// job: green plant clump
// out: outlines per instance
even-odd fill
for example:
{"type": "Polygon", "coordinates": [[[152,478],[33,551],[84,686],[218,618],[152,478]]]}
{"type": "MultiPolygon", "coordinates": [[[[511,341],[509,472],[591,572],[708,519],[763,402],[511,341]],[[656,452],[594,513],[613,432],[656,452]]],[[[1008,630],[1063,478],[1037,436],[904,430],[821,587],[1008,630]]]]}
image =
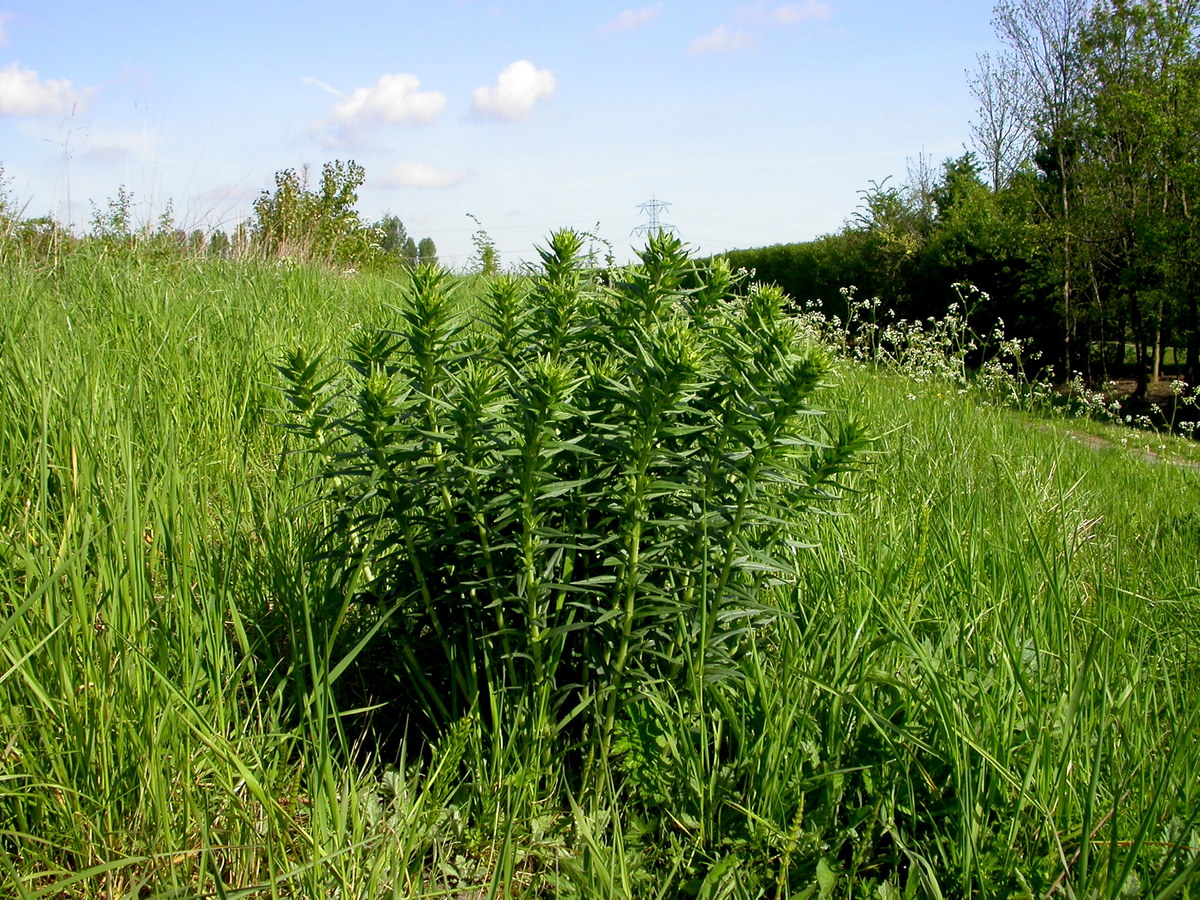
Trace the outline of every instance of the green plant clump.
{"type": "Polygon", "coordinates": [[[448,274],[430,266],[416,270],[396,329],[360,330],[351,339],[346,370],[329,374],[319,359],[295,350],[280,365],[305,449],[319,457],[332,511],[323,550],[348,583],[357,583],[353,633],[371,656],[377,700],[380,678],[399,677],[407,712],[436,733],[465,715],[479,714],[497,740],[522,734],[531,760],[566,752],[577,761],[585,786],[606,774],[615,736],[647,683],[685,684],[685,702],[699,704],[706,686],[734,678],[749,635],[775,617],[769,586],[797,579],[805,515],[827,507],[868,439],[858,423],[827,424],[810,402],[830,370],[830,357],[782,313],[786,297],[777,289],[753,287],[743,292],[725,264],[697,269],[677,238],[656,235],[616,285],[601,288],[582,267],[580,235],[568,230],[554,233],[532,280],[494,279],[478,315],[457,311],[448,274]]]}

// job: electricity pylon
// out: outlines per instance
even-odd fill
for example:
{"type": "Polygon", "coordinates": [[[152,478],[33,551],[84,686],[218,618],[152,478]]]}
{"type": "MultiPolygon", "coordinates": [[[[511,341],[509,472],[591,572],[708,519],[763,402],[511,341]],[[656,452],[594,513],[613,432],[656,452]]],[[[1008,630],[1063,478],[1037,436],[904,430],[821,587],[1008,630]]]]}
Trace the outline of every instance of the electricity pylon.
{"type": "Polygon", "coordinates": [[[676,233],[675,226],[661,222],[658,215],[670,206],[669,202],[659,201],[652,196],[651,200],[637,206],[649,217],[647,223],[634,228],[630,235],[641,236],[661,232],[676,233]]]}

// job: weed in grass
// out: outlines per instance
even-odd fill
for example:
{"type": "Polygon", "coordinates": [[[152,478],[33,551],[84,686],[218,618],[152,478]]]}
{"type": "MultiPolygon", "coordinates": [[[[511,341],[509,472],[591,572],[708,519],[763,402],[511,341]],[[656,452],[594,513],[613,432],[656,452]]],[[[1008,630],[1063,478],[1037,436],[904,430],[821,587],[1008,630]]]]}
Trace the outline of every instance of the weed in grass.
{"type": "Polygon", "coordinates": [[[795,578],[796,517],[827,503],[867,440],[856,424],[824,428],[809,400],[829,371],[829,357],[807,342],[783,313],[784,296],[764,287],[735,298],[727,269],[697,271],[676,239],[656,235],[640,261],[610,288],[593,288],[581,267],[579,235],[568,231],[553,235],[528,292],[506,278],[493,283],[482,315],[475,322],[454,313],[448,277],[434,268],[417,270],[395,331],[362,332],[351,341],[348,374],[325,375],[302,352],[291,353],[280,367],[297,420],[292,426],[322,459],[333,510],[324,556],[346,572],[370,572],[358,600],[380,632],[371,665],[383,679],[402,675],[409,690],[401,708],[438,730],[477,709],[501,741],[523,734],[529,757],[545,766],[565,752],[592,778],[606,777],[615,733],[638,686],[677,679],[693,687],[687,703],[702,706],[708,686],[738,675],[738,658],[776,611],[761,601],[763,585],[795,578]]]}

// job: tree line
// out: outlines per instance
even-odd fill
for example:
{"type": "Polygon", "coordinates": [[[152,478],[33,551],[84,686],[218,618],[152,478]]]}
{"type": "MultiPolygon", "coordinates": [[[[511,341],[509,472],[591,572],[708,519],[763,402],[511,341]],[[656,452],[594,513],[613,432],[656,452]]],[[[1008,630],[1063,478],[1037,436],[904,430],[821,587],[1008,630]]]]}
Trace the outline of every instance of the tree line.
{"type": "Polygon", "coordinates": [[[1003,318],[1010,332],[1033,338],[1062,375],[1080,372],[1094,381],[1124,373],[1136,375],[1140,392],[1174,362],[1188,381],[1200,381],[1200,324],[1197,305],[1200,275],[1200,228],[1195,207],[1200,191],[1200,0],[1013,0],[996,5],[993,22],[1002,50],[981,56],[969,82],[978,107],[972,127],[973,150],[933,168],[924,157],[911,164],[906,183],[873,182],[861,192],[861,205],[841,231],[813,241],[730,253],[730,261],[782,286],[800,301],[822,300],[837,315],[841,287],[854,283],[861,294],[877,295],[901,316],[923,317],[945,311],[955,282],[971,281],[989,296],[975,314],[985,321],[1003,318]]]}
{"type": "Polygon", "coordinates": [[[0,252],[16,250],[47,258],[89,243],[116,250],[135,250],[150,254],[186,254],[228,258],[282,258],[340,267],[370,268],[411,267],[438,262],[436,245],[429,236],[418,240],[410,235],[399,217],[389,213],[373,223],[364,220],[356,208],[359,190],[365,178],[365,169],[353,161],[334,161],[323,164],[318,181],[312,185],[308,166],[276,172],[274,189],[264,190],[253,204],[253,216],[227,232],[219,228],[186,230],[177,226],[170,202],[154,221],[138,222],[133,195],[123,186],[102,206],[93,205],[89,232],[80,237],[51,217],[26,218],[6,189],[0,167],[0,252]]]}

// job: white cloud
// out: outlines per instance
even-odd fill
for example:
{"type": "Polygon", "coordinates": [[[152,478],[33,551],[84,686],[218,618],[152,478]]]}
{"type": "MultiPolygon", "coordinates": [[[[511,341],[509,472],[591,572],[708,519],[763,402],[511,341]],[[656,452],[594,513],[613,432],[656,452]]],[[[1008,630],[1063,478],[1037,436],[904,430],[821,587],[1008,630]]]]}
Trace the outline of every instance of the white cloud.
{"type": "Polygon", "coordinates": [[[196,200],[205,204],[223,204],[252,201],[258,198],[261,194],[261,189],[253,188],[243,184],[218,186],[207,189],[195,195],[196,200]]]}
{"type": "Polygon", "coordinates": [[[697,38],[691,42],[688,48],[688,54],[697,55],[707,53],[734,53],[750,48],[753,44],[753,39],[750,34],[740,31],[731,32],[726,26],[721,25],[708,35],[697,38]]]}
{"type": "Polygon", "coordinates": [[[661,14],[663,10],[663,4],[659,3],[653,6],[635,9],[628,9],[622,12],[613,20],[600,27],[599,32],[603,34],[633,30],[653,23],[661,14]]]}
{"type": "Polygon", "coordinates": [[[428,164],[414,161],[406,161],[394,166],[381,180],[382,185],[390,187],[431,187],[442,188],[451,187],[461,183],[471,177],[469,172],[456,172],[440,169],[428,164]]]}
{"type": "MultiPolygon", "coordinates": [[[[806,0],[775,5],[760,0],[752,5],[740,7],[735,15],[738,20],[756,27],[755,32],[759,31],[760,27],[785,26],[796,25],[809,20],[830,18],[832,6],[823,0],[806,0]]],[[[736,53],[752,48],[756,42],[755,34],[747,31],[733,30],[722,24],[709,34],[692,40],[688,48],[688,54],[695,55],[710,53],[736,53]]]]}
{"type": "Polygon", "coordinates": [[[520,60],[511,64],[501,71],[495,85],[479,87],[473,93],[473,108],[476,112],[487,116],[510,121],[528,119],[537,101],[553,97],[557,86],[555,76],[550,70],[538,69],[528,60],[520,60]]]}
{"type": "Polygon", "coordinates": [[[345,93],[311,76],[304,76],[300,79],[303,83],[315,86],[329,94],[341,98],[346,97],[345,93]]]}
{"type": "Polygon", "coordinates": [[[788,3],[778,7],[770,13],[770,20],[782,25],[793,25],[812,19],[826,19],[830,17],[831,11],[830,5],[820,0],[806,0],[802,3],[788,3]]]}
{"type": "Polygon", "coordinates": [[[68,114],[83,107],[91,94],[90,90],[76,91],[67,79],[45,80],[39,79],[36,71],[22,68],[16,61],[0,72],[0,116],[55,116],[68,114]]]}
{"type": "Polygon", "coordinates": [[[122,162],[130,159],[133,155],[130,148],[117,145],[92,145],[84,155],[86,159],[98,162],[122,162]]]}
{"type": "Polygon", "coordinates": [[[159,160],[161,137],[155,132],[147,130],[136,130],[100,127],[91,129],[85,137],[83,155],[87,159],[100,162],[117,162],[135,159],[146,162],[159,160]]]}
{"type": "Polygon", "coordinates": [[[785,26],[796,25],[809,20],[818,19],[828,19],[832,13],[832,5],[824,0],[807,0],[777,4],[768,3],[767,0],[759,0],[751,5],[739,7],[736,14],[739,19],[762,25],[773,26],[785,26]]]}
{"type": "Polygon", "coordinates": [[[365,133],[384,125],[428,123],[438,116],[446,106],[446,98],[442,93],[435,91],[420,92],[420,78],[411,74],[384,74],[373,87],[355,89],[349,96],[314,78],[306,76],[301,80],[344,99],[333,106],[330,117],[310,125],[310,133],[322,132],[320,141],[328,147],[338,148],[363,145],[365,133]]]}
{"type": "Polygon", "coordinates": [[[420,80],[414,74],[386,74],[371,88],[357,88],[349,97],[334,106],[332,116],[334,121],[347,126],[368,127],[381,124],[426,123],[437,117],[446,105],[446,97],[437,91],[419,92],[420,80]]]}

